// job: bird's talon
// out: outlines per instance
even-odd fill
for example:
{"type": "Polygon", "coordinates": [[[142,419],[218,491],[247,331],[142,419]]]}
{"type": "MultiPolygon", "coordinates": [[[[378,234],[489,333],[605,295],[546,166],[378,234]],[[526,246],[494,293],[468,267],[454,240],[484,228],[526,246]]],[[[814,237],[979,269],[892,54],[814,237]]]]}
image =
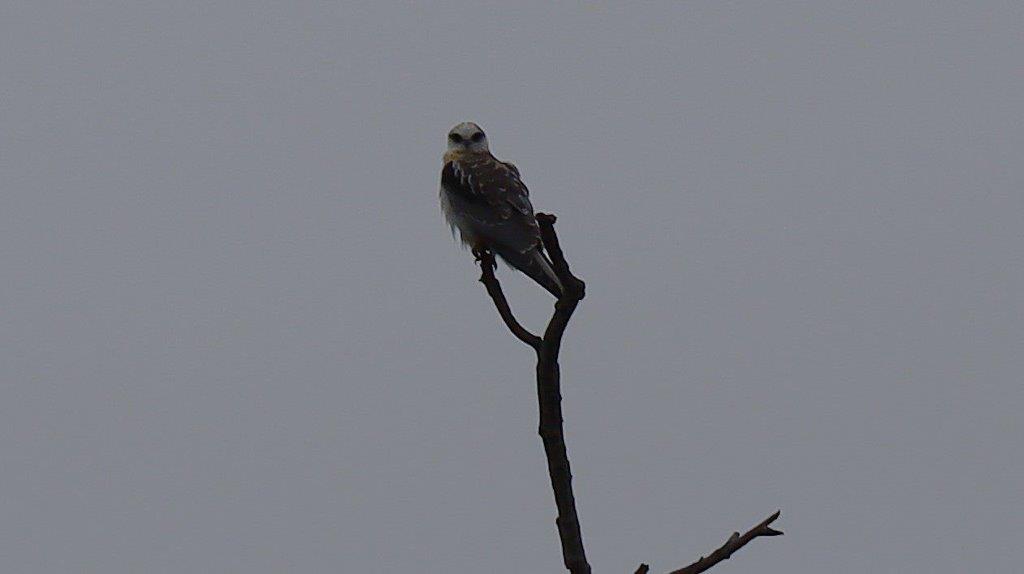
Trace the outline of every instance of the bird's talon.
{"type": "Polygon", "coordinates": [[[486,247],[472,247],[471,251],[474,256],[476,262],[480,262],[484,260],[484,258],[490,256],[490,252],[488,251],[486,247]]]}

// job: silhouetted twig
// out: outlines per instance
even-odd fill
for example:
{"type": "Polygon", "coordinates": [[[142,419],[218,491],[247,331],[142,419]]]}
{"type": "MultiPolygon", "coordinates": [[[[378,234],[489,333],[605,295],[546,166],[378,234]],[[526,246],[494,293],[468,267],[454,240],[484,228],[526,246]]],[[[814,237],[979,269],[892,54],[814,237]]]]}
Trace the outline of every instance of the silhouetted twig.
{"type": "MultiPolygon", "coordinates": [[[[735,531],[724,544],[706,557],[702,556],[695,562],[683,568],[671,572],[668,574],[699,574],[711,568],[720,562],[729,559],[731,555],[754,539],[763,536],[780,536],[783,532],[773,529],[769,525],[780,517],[781,511],[777,511],[766,519],[742,535],[735,531]]],[[[634,574],[646,574],[650,571],[646,564],[641,564],[634,574]]]]}
{"type": "Polygon", "coordinates": [[[479,260],[482,272],[480,280],[485,286],[501,317],[511,332],[523,342],[538,351],[542,343],[542,339],[525,328],[516,320],[503,293],[501,286],[494,274],[495,264],[494,254],[489,251],[483,251],[480,255],[479,260]]]}

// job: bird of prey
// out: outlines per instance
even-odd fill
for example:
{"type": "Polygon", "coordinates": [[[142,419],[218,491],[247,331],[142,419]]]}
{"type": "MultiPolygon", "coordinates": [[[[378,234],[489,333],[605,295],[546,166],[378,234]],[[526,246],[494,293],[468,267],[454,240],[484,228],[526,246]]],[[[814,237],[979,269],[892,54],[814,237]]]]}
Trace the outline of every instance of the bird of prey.
{"type": "Polygon", "coordinates": [[[562,287],[543,249],[539,229],[529,197],[528,189],[521,180],[519,170],[511,163],[498,160],[490,153],[486,135],[476,123],[464,122],[452,127],[447,137],[447,149],[441,174],[440,197],[442,210],[453,231],[458,230],[462,243],[469,246],[477,258],[486,250],[492,251],[512,267],[524,273],[555,296],[560,298],[562,287]]]}

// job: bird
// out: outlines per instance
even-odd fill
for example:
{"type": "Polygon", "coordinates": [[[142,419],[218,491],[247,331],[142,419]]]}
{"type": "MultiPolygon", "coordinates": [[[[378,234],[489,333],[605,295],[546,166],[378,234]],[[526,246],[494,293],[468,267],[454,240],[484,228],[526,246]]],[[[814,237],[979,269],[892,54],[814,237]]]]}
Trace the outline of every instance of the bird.
{"type": "Polygon", "coordinates": [[[539,228],[529,196],[529,192],[514,164],[497,160],[490,151],[487,136],[479,126],[472,122],[463,122],[454,126],[448,133],[440,184],[440,198],[442,211],[453,232],[458,231],[462,243],[470,248],[478,261],[486,251],[491,251],[512,267],[525,274],[557,298],[561,297],[563,287],[544,251],[539,228]]]}

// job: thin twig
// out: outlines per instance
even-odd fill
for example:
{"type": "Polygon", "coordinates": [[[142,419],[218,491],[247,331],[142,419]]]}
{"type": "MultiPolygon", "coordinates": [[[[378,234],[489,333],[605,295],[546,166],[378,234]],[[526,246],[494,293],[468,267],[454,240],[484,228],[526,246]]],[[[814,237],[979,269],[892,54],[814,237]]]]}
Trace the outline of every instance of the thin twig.
{"type": "Polygon", "coordinates": [[[501,317],[511,332],[520,340],[538,352],[543,340],[525,328],[517,321],[512,312],[499,282],[494,274],[495,264],[494,255],[489,251],[483,251],[480,255],[481,275],[480,280],[485,286],[488,293],[492,299],[501,317]]]}
{"type": "MultiPolygon", "coordinates": [[[[768,526],[781,516],[781,511],[777,511],[742,535],[735,531],[724,544],[706,557],[702,556],[699,560],[683,568],[671,572],[668,574],[699,574],[706,571],[722,561],[729,559],[731,555],[756,538],[764,536],[765,537],[778,536],[784,533],[768,526]]],[[[641,564],[634,574],[647,574],[650,568],[645,564],[641,564]]]]}
{"type": "Polygon", "coordinates": [[[732,554],[754,539],[763,536],[767,537],[783,535],[783,532],[773,529],[769,525],[781,516],[781,511],[777,511],[741,536],[738,532],[734,532],[730,538],[720,547],[706,557],[702,557],[697,561],[681,569],[675,570],[669,574],[698,574],[707,570],[723,560],[729,559],[732,554]]]}

